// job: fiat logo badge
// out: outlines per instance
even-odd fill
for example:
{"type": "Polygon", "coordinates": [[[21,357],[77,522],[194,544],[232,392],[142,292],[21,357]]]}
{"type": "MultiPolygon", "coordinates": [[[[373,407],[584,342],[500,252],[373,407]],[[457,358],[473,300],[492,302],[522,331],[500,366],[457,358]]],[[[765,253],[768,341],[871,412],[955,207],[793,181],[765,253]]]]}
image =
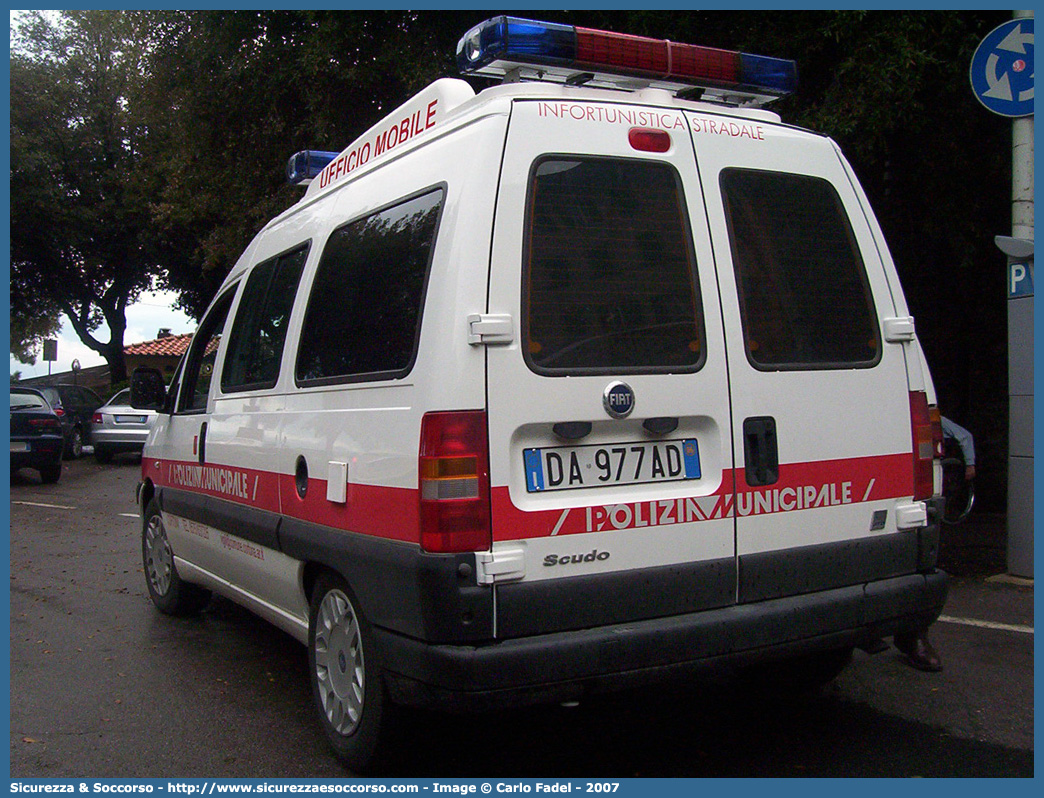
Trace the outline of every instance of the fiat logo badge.
{"type": "Polygon", "coordinates": [[[616,419],[622,419],[626,417],[633,411],[635,403],[635,395],[630,386],[623,382],[615,381],[607,386],[603,394],[603,406],[608,415],[616,419]]]}

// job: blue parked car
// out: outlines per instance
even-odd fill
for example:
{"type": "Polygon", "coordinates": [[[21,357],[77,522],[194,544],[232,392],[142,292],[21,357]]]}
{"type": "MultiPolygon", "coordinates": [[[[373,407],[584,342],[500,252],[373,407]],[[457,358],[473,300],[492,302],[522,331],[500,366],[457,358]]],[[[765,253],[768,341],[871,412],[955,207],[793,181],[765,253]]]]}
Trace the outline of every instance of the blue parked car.
{"type": "Polygon", "coordinates": [[[12,474],[23,467],[39,471],[42,482],[50,484],[57,483],[61,476],[63,451],[65,442],[61,421],[41,392],[35,389],[12,386],[10,390],[11,429],[10,433],[11,467],[12,474]]]}

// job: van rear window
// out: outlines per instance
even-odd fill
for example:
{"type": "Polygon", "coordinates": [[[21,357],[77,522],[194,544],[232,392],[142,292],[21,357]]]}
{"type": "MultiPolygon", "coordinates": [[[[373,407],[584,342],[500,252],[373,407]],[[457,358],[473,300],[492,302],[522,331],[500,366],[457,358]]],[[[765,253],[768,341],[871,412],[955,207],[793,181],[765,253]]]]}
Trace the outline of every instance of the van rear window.
{"type": "Polygon", "coordinates": [[[748,358],[753,367],[764,370],[865,367],[876,365],[880,352],[878,327],[864,265],[839,196],[833,186],[821,178],[794,174],[728,168],[721,173],[720,182],[724,198],[748,358]]]}
{"type": "Polygon", "coordinates": [[[671,165],[646,161],[556,156],[539,160],[531,174],[523,283],[523,322],[526,361],[534,372],[552,375],[694,371],[703,363],[695,257],[679,177],[671,165]]]}
{"type": "Polygon", "coordinates": [[[416,357],[424,295],[444,192],[440,187],[338,228],[330,237],[320,260],[306,311],[296,367],[296,378],[299,385],[397,378],[408,374],[416,357]]]}

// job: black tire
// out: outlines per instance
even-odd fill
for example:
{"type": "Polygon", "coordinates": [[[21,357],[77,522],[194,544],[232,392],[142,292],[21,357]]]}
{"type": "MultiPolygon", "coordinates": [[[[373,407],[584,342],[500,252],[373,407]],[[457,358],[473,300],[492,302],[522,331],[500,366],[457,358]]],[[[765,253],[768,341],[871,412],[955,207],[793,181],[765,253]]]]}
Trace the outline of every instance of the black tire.
{"type": "Polygon", "coordinates": [[[114,454],[112,450],[96,444],[94,453],[96,461],[100,464],[109,464],[113,459],[114,454]]]}
{"type": "Polygon", "coordinates": [[[66,459],[74,460],[79,458],[82,454],[83,448],[83,434],[80,427],[74,427],[70,432],[69,436],[66,442],[65,451],[65,455],[66,459]]]}
{"type": "Polygon", "coordinates": [[[800,695],[815,692],[834,680],[852,660],[853,648],[846,647],[797,656],[744,668],[741,672],[741,679],[745,685],[764,693],[800,695]]]}
{"type": "Polygon", "coordinates": [[[312,592],[309,625],[308,665],[313,698],[323,731],[339,758],[355,773],[371,773],[380,768],[398,713],[387,697],[383,682],[381,660],[371,627],[359,608],[359,603],[345,581],[336,574],[325,572],[318,579],[312,592]]]}
{"type": "Polygon", "coordinates": [[[142,554],[145,577],[151,599],[158,609],[165,614],[180,616],[198,613],[209,602],[211,595],[210,591],[182,580],[177,572],[158,503],[153,499],[147,504],[142,530],[142,554]]]}
{"type": "Polygon", "coordinates": [[[62,464],[60,460],[59,462],[50,466],[40,467],[39,472],[41,477],[41,481],[45,484],[54,484],[58,482],[61,476],[62,470],[62,464]]]}

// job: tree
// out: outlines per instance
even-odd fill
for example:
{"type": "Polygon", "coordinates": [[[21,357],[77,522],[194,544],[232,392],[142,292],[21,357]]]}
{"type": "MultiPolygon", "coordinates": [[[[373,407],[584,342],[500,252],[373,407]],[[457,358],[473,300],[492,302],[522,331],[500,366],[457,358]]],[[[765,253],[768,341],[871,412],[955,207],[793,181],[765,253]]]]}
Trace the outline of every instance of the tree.
{"type": "Polygon", "coordinates": [[[20,313],[14,328],[24,330],[29,341],[47,330],[56,310],[66,316],[83,343],[106,359],[114,382],[127,379],[123,355],[126,307],[152,284],[156,271],[149,233],[149,187],[142,179],[139,144],[145,132],[134,116],[142,82],[142,53],[133,15],[104,11],[69,11],[55,21],[37,13],[30,17],[11,53],[11,314],[20,313]],[[99,341],[95,334],[104,321],[109,330],[109,341],[99,341]]]}
{"type": "Polygon", "coordinates": [[[301,189],[287,186],[284,167],[291,154],[302,149],[339,150],[401,102],[442,74],[442,64],[421,15],[409,11],[375,12],[198,11],[150,13],[146,27],[150,32],[148,113],[151,123],[146,159],[157,172],[157,193],[152,199],[154,230],[163,243],[164,286],[180,293],[182,307],[198,317],[251,238],[268,220],[301,198],[301,189]]]}
{"type": "Polygon", "coordinates": [[[44,340],[56,337],[61,328],[60,311],[53,307],[25,306],[18,308],[12,306],[10,314],[10,352],[20,362],[33,365],[40,354],[44,340]]]}

